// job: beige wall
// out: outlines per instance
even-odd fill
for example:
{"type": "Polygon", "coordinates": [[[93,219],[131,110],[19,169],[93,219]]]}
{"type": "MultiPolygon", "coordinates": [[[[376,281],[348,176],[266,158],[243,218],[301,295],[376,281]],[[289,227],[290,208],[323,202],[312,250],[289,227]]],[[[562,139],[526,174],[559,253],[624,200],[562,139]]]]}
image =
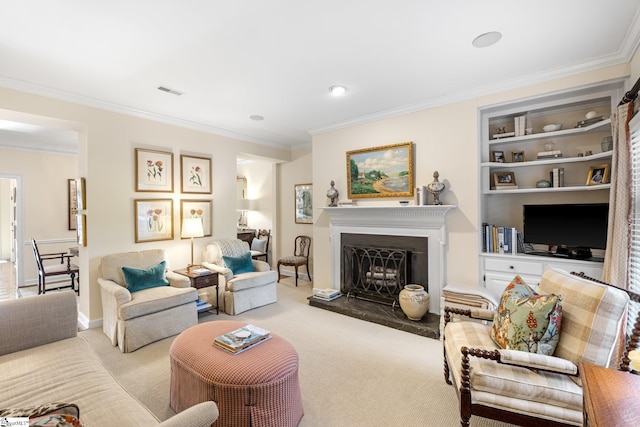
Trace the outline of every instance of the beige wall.
{"type": "MultiPolygon", "coordinates": [[[[295,209],[294,186],[300,184],[314,183],[313,191],[314,195],[313,203],[314,213],[318,211],[318,207],[324,205],[324,198],[320,203],[318,194],[326,194],[329,185],[319,181],[313,181],[312,166],[312,157],[311,148],[292,151],[292,161],[277,165],[277,181],[279,196],[278,205],[279,213],[277,217],[278,239],[275,246],[276,254],[273,258],[277,261],[278,256],[284,256],[293,255],[295,237],[299,235],[306,235],[314,239],[312,224],[295,224],[295,209]]],[[[314,276],[314,261],[315,257],[312,246],[310,266],[312,276],[314,276]]],[[[294,271],[289,267],[282,267],[282,271],[294,271]]],[[[300,272],[305,274],[307,273],[303,267],[300,272]]]]}
{"type": "MultiPolygon", "coordinates": [[[[324,206],[326,197],[321,189],[326,190],[330,181],[334,179],[342,201],[347,198],[345,155],[347,151],[410,141],[415,142],[415,181],[417,186],[431,183],[434,170],[439,172],[441,181],[446,184],[446,190],[440,197],[443,203],[457,206],[447,216],[448,230],[447,265],[445,277],[446,283],[477,284],[479,279],[478,242],[479,205],[478,166],[478,108],[493,104],[625,76],[630,74],[629,63],[498,93],[405,115],[313,136],[313,182],[318,189],[314,192],[314,207],[324,206]]],[[[316,209],[314,220],[314,258],[315,268],[314,287],[331,287],[331,267],[329,249],[329,222],[328,215],[316,209]]],[[[365,205],[397,204],[399,199],[358,199],[358,204],[365,205]]]]}
{"type": "MultiPolygon", "coordinates": [[[[181,198],[213,199],[213,238],[234,237],[236,230],[236,206],[235,202],[236,160],[238,151],[286,162],[291,158],[288,150],[282,150],[136,117],[7,89],[0,88],[0,109],[15,111],[62,119],[73,123],[79,135],[80,143],[76,175],[87,178],[87,247],[81,250],[80,264],[82,275],[82,291],[80,297],[80,312],[93,322],[102,318],[101,302],[97,277],[97,269],[101,256],[112,253],[157,248],[167,249],[172,267],[177,268],[188,264],[190,256],[189,240],[179,239],[179,207],[181,198]],[[134,230],[133,209],[135,199],[172,198],[174,206],[174,240],[134,244],[134,230]],[[174,153],[174,193],[141,193],[134,190],[134,151],[136,147],[151,148],[174,153]],[[181,197],[180,189],[179,158],[181,153],[211,156],[213,170],[212,195],[181,197]]],[[[196,261],[200,260],[200,254],[210,239],[196,239],[196,261]]]]}
{"type": "MultiPolygon", "coordinates": [[[[25,241],[32,237],[40,242],[39,247],[40,253],[66,252],[70,246],[75,246],[75,231],[68,231],[68,204],[67,179],[76,179],[78,167],[77,157],[73,156],[61,155],[30,151],[19,151],[7,149],[0,149],[0,169],[3,173],[21,176],[23,181],[23,236],[25,241]]],[[[24,284],[37,284],[37,269],[30,245],[23,245],[23,264],[24,284]]],[[[7,201],[9,194],[7,188],[7,193],[2,195],[7,201]]],[[[8,217],[1,220],[8,225],[8,217]]]]}

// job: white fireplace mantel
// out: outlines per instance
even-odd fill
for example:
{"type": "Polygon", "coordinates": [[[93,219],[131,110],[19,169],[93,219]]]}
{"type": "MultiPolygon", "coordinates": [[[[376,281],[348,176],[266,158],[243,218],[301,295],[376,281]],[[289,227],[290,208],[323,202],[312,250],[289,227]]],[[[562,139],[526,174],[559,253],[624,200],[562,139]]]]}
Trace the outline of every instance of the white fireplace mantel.
{"type": "Polygon", "coordinates": [[[446,264],[445,260],[447,239],[446,224],[446,216],[448,212],[457,206],[451,205],[430,205],[426,206],[356,206],[326,207],[320,208],[330,216],[330,233],[332,288],[340,290],[340,263],[342,251],[341,242],[341,233],[362,234],[404,236],[427,237],[428,241],[428,270],[430,302],[430,312],[439,314],[441,290],[445,283],[446,264]]]}

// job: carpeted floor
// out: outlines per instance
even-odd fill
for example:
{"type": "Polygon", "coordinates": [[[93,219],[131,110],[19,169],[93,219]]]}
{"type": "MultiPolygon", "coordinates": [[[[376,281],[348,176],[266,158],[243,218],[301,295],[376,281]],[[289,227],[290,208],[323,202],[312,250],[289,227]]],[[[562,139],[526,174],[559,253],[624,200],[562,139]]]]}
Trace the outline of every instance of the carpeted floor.
{"type": "MultiPolygon", "coordinates": [[[[302,281],[297,289],[292,279],[287,278],[278,283],[278,302],[234,316],[209,314],[200,314],[200,322],[230,319],[248,322],[272,331],[289,340],[299,353],[300,361],[299,371],[305,414],[299,427],[420,426],[459,426],[458,402],[454,388],[446,384],[443,378],[442,349],[440,341],[352,318],[308,305],[307,297],[311,294],[311,283],[302,281]]],[[[122,385],[162,420],[174,415],[169,406],[169,365],[168,350],[174,337],[151,344],[129,354],[122,354],[116,347],[112,347],[100,328],[80,332],[89,342],[108,368],[122,385]]],[[[510,425],[476,417],[472,417],[471,427],[505,427],[510,425]]]]}

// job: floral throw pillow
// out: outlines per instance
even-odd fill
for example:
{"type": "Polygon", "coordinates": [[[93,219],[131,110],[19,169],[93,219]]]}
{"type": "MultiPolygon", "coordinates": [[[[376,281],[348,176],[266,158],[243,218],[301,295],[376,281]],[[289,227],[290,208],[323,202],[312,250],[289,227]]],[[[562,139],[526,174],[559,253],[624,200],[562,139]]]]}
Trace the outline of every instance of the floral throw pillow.
{"type": "Polygon", "coordinates": [[[558,343],[562,314],[561,296],[555,295],[539,295],[523,281],[520,276],[516,276],[506,288],[502,296],[495,315],[490,335],[493,341],[502,348],[543,354],[552,355],[558,343]]]}

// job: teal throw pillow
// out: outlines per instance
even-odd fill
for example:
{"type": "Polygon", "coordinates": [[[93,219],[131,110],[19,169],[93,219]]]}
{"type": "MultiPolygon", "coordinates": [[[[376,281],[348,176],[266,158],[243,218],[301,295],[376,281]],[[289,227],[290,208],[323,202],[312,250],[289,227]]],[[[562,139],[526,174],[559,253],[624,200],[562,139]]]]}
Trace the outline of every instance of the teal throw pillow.
{"type": "Polygon", "coordinates": [[[231,269],[234,275],[234,276],[242,273],[251,272],[255,271],[250,252],[246,252],[245,254],[239,257],[231,257],[223,256],[223,259],[227,268],[231,269]]]}
{"type": "Polygon", "coordinates": [[[168,286],[169,284],[165,276],[165,268],[166,262],[163,261],[158,264],[146,270],[143,270],[130,267],[122,267],[123,272],[127,288],[131,293],[150,288],[162,286],[168,286]]]}

